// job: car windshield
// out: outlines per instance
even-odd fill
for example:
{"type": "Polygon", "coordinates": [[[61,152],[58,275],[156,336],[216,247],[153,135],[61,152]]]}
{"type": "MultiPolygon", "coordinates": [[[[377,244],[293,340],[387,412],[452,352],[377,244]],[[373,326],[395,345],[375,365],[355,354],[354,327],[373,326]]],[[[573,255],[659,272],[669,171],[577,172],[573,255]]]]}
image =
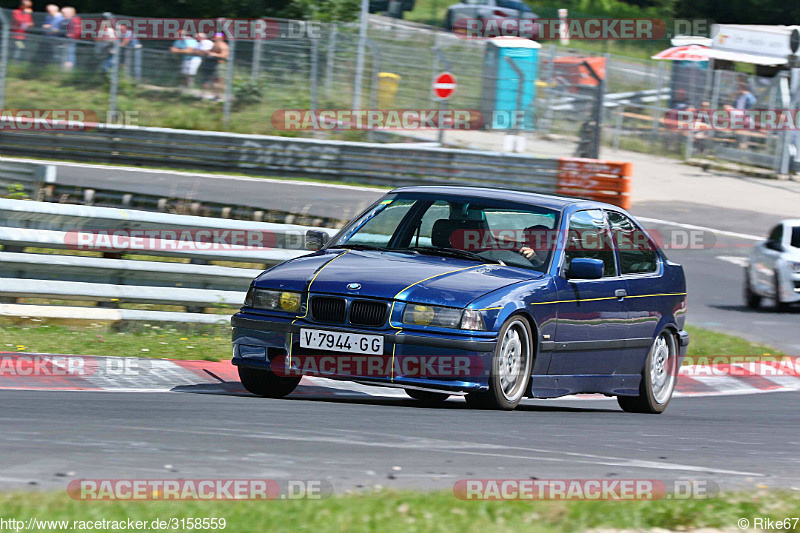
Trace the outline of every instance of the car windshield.
{"type": "Polygon", "coordinates": [[[497,0],[497,5],[502,8],[513,9],[523,12],[531,12],[531,8],[522,2],[517,1],[513,0],[497,0]]]}
{"type": "Polygon", "coordinates": [[[791,240],[790,244],[792,247],[800,249],[800,226],[796,226],[792,228],[791,240]]]}
{"type": "Polygon", "coordinates": [[[511,265],[543,272],[548,268],[552,254],[558,220],[558,211],[534,205],[491,199],[445,195],[394,193],[386,196],[361,217],[348,225],[343,233],[327,247],[332,248],[345,248],[367,250],[389,250],[404,253],[462,258],[473,261],[511,265]]]}

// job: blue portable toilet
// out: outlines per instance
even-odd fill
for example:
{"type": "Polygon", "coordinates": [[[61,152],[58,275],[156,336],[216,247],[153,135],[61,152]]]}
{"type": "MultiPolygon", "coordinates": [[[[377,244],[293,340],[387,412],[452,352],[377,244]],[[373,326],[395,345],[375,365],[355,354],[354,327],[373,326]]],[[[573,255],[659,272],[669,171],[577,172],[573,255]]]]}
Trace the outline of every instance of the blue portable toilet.
{"type": "Polygon", "coordinates": [[[518,129],[533,130],[535,125],[534,116],[534,105],[539,64],[539,50],[542,46],[537,42],[518,37],[496,37],[488,41],[485,54],[483,70],[483,83],[481,97],[481,111],[484,116],[485,127],[493,129],[518,129]],[[508,61],[513,60],[524,76],[521,91],[519,77],[516,71],[508,61]],[[524,112],[522,120],[517,123],[515,111],[519,110],[524,112]]]}

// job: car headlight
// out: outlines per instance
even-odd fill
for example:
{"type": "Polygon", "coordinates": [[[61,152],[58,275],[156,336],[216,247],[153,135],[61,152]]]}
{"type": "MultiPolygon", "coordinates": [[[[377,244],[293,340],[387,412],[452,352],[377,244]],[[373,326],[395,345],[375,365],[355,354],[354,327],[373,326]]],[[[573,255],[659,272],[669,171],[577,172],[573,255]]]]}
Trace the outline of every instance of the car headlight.
{"type": "Polygon", "coordinates": [[[469,309],[465,309],[461,322],[461,329],[477,331],[485,331],[485,326],[481,312],[477,310],[469,309]]]}
{"type": "Polygon", "coordinates": [[[794,270],[796,272],[800,272],[800,262],[798,261],[789,261],[789,264],[793,271],[794,270]]]}
{"type": "Polygon", "coordinates": [[[404,311],[402,321],[405,324],[440,327],[446,328],[476,330],[481,331],[485,330],[483,319],[479,311],[471,310],[464,310],[453,308],[412,304],[408,304],[404,311]]]}
{"type": "Polygon", "coordinates": [[[251,287],[249,290],[245,299],[245,306],[259,309],[270,310],[278,310],[288,312],[297,312],[301,309],[302,299],[302,294],[297,292],[287,291],[278,291],[262,289],[251,287]]]}

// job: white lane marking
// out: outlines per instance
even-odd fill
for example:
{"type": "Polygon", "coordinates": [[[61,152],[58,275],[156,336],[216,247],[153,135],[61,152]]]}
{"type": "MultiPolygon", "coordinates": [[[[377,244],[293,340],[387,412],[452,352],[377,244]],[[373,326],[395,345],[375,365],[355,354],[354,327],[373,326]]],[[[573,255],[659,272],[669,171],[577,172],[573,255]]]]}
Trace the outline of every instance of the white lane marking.
{"type": "Polygon", "coordinates": [[[173,174],[188,177],[196,177],[265,183],[271,183],[288,184],[294,186],[322,187],[338,189],[357,190],[371,192],[379,192],[391,190],[391,188],[371,187],[351,185],[333,184],[298,180],[263,178],[194,172],[182,170],[171,170],[130,167],[57,161],[20,158],[10,158],[2,157],[0,161],[17,162],[24,162],[90,169],[103,169],[132,172],[138,172],[156,174],[173,174]]]}
{"type": "Polygon", "coordinates": [[[717,259],[734,264],[738,266],[744,267],[748,266],[749,262],[748,257],[744,256],[717,256],[717,259]]]}
{"type": "Polygon", "coordinates": [[[715,229],[710,227],[688,224],[653,218],[636,216],[635,218],[640,221],[673,226],[685,229],[690,229],[713,232],[720,235],[724,235],[748,240],[759,241],[765,240],[763,237],[724,230],[715,229]]]}

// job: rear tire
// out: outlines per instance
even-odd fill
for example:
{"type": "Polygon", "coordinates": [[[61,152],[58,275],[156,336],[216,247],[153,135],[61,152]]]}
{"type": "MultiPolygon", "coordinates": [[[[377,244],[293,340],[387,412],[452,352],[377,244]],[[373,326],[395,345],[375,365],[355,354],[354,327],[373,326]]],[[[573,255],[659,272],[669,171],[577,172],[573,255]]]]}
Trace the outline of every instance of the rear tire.
{"type": "Polygon", "coordinates": [[[290,378],[277,376],[272,371],[263,369],[257,369],[239,366],[238,371],[241,382],[245,389],[251,393],[260,396],[271,398],[282,398],[293,392],[300,382],[301,377],[296,377],[290,378]]]}
{"type": "Polygon", "coordinates": [[[745,301],[748,307],[752,309],[759,309],[761,302],[761,296],[754,292],[751,284],[750,277],[749,269],[745,269],[745,285],[744,289],[745,295],[745,301]]]}
{"type": "Polygon", "coordinates": [[[498,342],[494,352],[491,372],[489,378],[489,392],[468,393],[465,398],[469,407],[481,409],[512,410],[518,405],[526,392],[532,369],[533,359],[532,332],[527,320],[518,315],[513,315],[501,328],[498,337],[498,342]]]}
{"type": "Polygon", "coordinates": [[[617,396],[619,406],[626,412],[640,413],[659,414],[665,410],[669,404],[676,384],[678,369],[677,365],[678,355],[676,338],[673,334],[665,330],[655,340],[647,358],[640,385],[640,394],[636,396],[617,396]]]}
{"type": "Polygon", "coordinates": [[[412,398],[425,404],[432,405],[440,404],[449,398],[450,394],[433,392],[414,389],[405,389],[405,392],[412,398]]]}

